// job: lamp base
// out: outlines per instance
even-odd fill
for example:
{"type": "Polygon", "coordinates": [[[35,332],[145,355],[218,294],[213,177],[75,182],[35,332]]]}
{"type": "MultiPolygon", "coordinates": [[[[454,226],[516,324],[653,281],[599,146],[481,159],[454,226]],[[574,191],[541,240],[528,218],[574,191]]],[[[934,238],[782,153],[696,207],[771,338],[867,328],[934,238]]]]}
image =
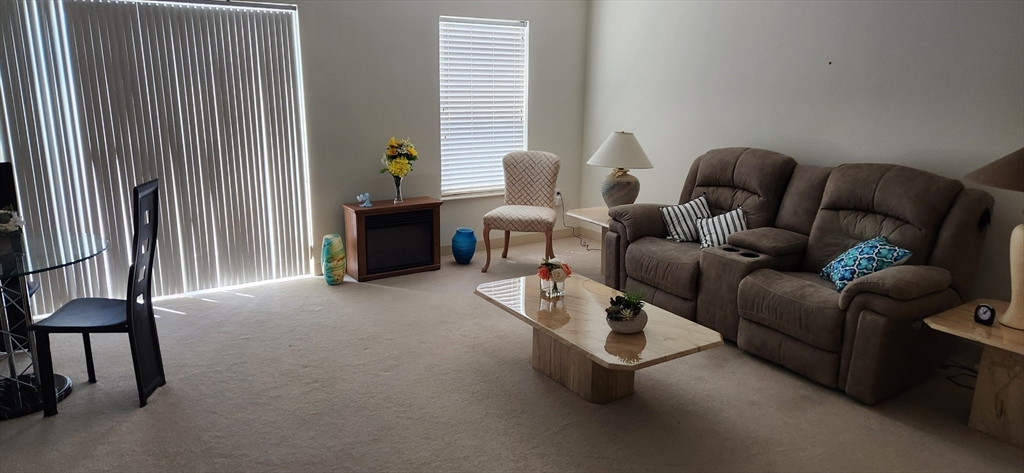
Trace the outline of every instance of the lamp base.
{"type": "Polygon", "coordinates": [[[1010,241],[1011,299],[1007,311],[997,319],[1003,325],[1015,329],[1024,330],[1024,224],[1020,224],[1012,230],[1010,241]]]}
{"type": "Polygon", "coordinates": [[[609,208],[620,205],[632,204],[636,199],[640,190],[640,185],[638,179],[634,176],[628,174],[628,169],[620,168],[615,168],[610,174],[606,176],[601,185],[601,193],[604,200],[609,208]]]}

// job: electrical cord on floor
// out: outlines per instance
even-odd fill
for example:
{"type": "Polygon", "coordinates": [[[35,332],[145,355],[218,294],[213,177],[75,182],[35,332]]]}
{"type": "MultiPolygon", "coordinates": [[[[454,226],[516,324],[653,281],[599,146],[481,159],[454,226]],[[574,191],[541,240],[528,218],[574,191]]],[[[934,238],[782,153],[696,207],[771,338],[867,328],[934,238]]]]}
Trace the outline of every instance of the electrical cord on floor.
{"type": "MultiPolygon", "coordinates": [[[[564,227],[572,230],[572,235],[580,241],[580,246],[583,247],[587,251],[599,251],[602,249],[599,247],[595,248],[591,248],[589,243],[584,240],[581,235],[577,235],[577,231],[581,228],[566,225],[565,220],[565,207],[563,201],[561,206],[560,204],[562,215],[562,223],[564,227]]],[[[560,193],[556,195],[560,197],[560,193]]]]}
{"type": "Polygon", "coordinates": [[[947,376],[946,378],[952,383],[958,386],[970,389],[974,389],[976,383],[977,371],[964,365],[948,359],[948,362],[941,365],[941,369],[958,369],[966,371],[968,373],[959,373],[947,376]],[[975,383],[971,384],[962,383],[955,378],[966,376],[970,379],[974,379],[975,383]]]}
{"type": "Polygon", "coordinates": [[[977,372],[976,370],[965,365],[959,363],[952,360],[948,360],[947,363],[942,364],[941,367],[943,369],[950,369],[955,368],[964,370],[969,372],[977,376],[977,372]]]}
{"type": "Polygon", "coordinates": [[[947,379],[954,384],[958,386],[970,389],[975,389],[976,380],[977,376],[972,374],[964,373],[955,375],[947,376],[947,379]],[[955,379],[960,376],[967,376],[972,379],[975,379],[975,383],[970,384],[962,383],[955,379]]]}

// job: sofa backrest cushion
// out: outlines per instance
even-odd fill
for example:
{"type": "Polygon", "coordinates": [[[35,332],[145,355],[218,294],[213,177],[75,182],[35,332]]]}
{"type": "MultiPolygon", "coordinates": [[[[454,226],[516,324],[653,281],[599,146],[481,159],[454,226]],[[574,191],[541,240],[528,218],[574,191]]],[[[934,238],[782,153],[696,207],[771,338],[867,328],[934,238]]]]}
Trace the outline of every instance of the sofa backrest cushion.
{"type": "Polygon", "coordinates": [[[773,151],[751,148],[723,148],[709,151],[698,159],[692,166],[680,198],[680,203],[689,201],[705,193],[712,215],[719,215],[742,206],[750,229],[774,224],[781,200],[796,163],[793,158],[773,151]]]}
{"type": "Polygon", "coordinates": [[[962,182],[900,165],[865,163],[861,164],[844,164],[834,169],[827,182],[819,209],[809,236],[807,252],[804,259],[806,272],[818,272],[835,257],[858,243],[882,235],[894,244],[914,252],[906,264],[926,264],[929,260],[942,223],[963,186],[962,182]]]}
{"type": "Polygon", "coordinates": [[[805,235],[809,235],[821,202],[826,184],[831,173],[834,168],[813,165],[797,164],[790,179],[786,190],[781,202],[774,226],[786,230],[805,235]]]}

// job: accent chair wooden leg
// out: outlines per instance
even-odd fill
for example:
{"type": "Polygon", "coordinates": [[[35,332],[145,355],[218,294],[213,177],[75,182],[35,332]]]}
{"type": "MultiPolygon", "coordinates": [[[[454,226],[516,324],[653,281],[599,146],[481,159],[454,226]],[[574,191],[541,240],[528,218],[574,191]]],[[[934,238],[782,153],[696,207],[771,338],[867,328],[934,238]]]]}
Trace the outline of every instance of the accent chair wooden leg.
{"type": "Polygon", "coordinates": [[[483,230],[483,235],[485,244],[485,248],[486,258],[485,264],[481,271],[485,273],[489,267],[491,256],[491,248],[489,235],[490,229],[490,225],[485,223],[483,230]]]}
{"type": "Polygon", "coordinates": [[[510,235],[510,231],[506,230],[505,232],[504,230],[504,244],[503,249],[502,258],[507,258],[507,256],[509,245],[510,235]]]}
{"type": "Polygon", "coordinates": [[[555,256],[553,251],[552,236],[553,230],[550,229],[545,232],[546,240],[546,253],[548,258],[554,258],[555,256]]]}
{"type": "Polygon", "coordinates": [[[88,381],[91,383],[96,383],[93,359],[91,345],[90,337],[88,333],[82,333],[83,341],[86,359],[87,370],[88,376],[88,381]]]}

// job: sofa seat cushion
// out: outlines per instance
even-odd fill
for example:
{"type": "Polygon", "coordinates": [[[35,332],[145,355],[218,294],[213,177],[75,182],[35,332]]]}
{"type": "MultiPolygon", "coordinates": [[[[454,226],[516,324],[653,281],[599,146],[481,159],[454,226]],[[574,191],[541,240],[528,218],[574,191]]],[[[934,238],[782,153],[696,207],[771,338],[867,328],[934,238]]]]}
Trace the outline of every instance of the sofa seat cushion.
{"type": "Polygon", "coordinates": [[[841,348],[846,314],[839,306],[840,295],[830,281],[820,278],[817,274],[801,272],[781,272],[769,269],[761,269],[751,273],[740,284],[738,294],[738,309],[741,318],[766,326],[818,348],[838,353],[841,348]]]}
{"type": "Polygon", "coordinates": [[[699,242],[677,242],[662,238],[644,237],[628,245],[625,256],[625,268],[627,276],[636,280],[683,298],[692,300],[696,298],[697,290],[698,270],[701,251],[699,242]]]}

